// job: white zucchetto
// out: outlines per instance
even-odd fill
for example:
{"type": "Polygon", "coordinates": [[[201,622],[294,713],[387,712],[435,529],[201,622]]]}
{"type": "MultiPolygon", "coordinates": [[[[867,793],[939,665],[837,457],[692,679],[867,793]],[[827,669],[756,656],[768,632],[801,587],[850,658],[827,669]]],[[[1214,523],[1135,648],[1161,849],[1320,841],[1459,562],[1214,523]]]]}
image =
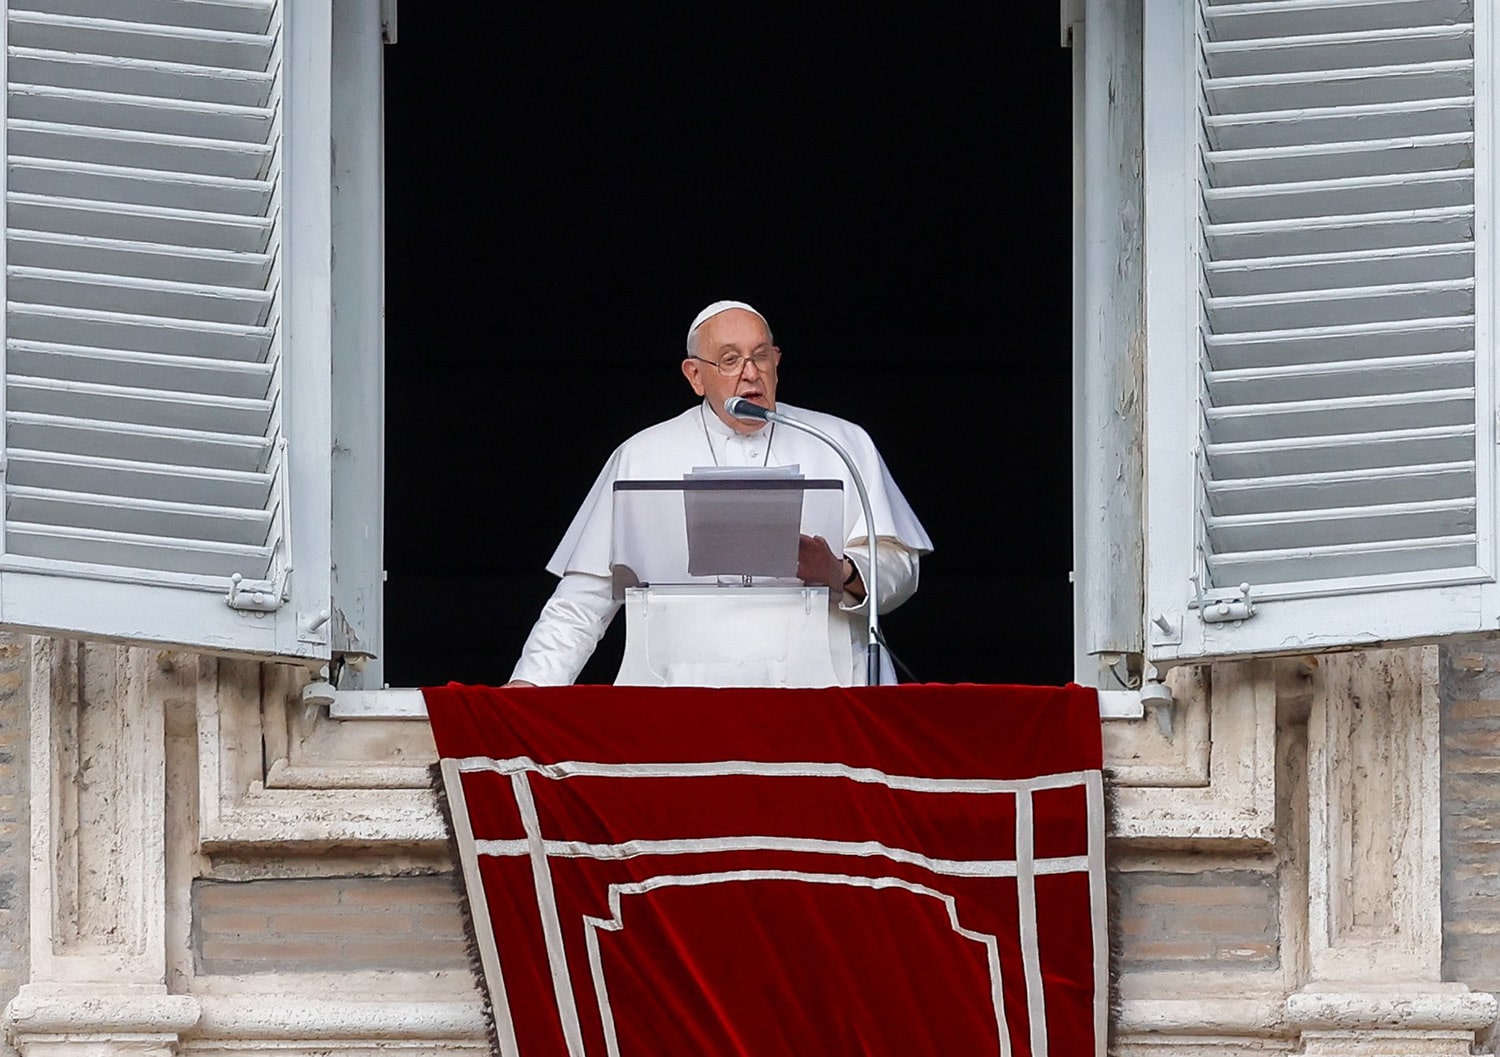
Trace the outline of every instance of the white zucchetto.
{"type": "Polygon", "coordinates": [[[707,320],[725,311],[732,309],[741,309],[753,313],[765,323],[769,332],[770,327],[763,314],[752,306],[742,301],[730,300],[722,300],[712,303],[699,312],[692,322],[687,333],[686,348],[691,353],[694,332],[707,320]]]}

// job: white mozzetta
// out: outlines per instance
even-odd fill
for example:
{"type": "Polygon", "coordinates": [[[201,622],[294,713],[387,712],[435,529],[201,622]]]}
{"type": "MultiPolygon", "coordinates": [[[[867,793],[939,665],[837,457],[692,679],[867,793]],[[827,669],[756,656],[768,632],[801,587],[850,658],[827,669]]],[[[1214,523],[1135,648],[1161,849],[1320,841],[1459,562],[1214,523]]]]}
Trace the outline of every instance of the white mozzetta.
{"type": "Polygon", "coordinates": [[[4,451],[4,517],[0,524],[0,622],[128,640],[152,640],[261,653],[327,655],[330,630],[310,626],[329,607],[330,311],[330,18],[326,4],[296,9],[264,0],[174,4],[136,0],[100,7],[61,0],[12,0],[5,21],[4,451]],[[227,604],[234,576],[266,586],[251,613],[227,604]],[[296,535],[297,576],[290,579],[296,535]]]}
{"type": "Polygon", "coordinates": [[[1496,627],[1494,499],[1492,322],[1489,289],[1493,254],[1491,5],[1454,0],[1277,4],[1176,0],[1146,10],[1147,359],[1148,617],[1162,614],[1174,631],[1147,630],[1156,659],[1310,649],[1424,637],[1496,627]],[[1210,601],[1235,599],[1248,583],[1256,612],[1244,621],[1204,621],[1192,577],[1210,601]]]}

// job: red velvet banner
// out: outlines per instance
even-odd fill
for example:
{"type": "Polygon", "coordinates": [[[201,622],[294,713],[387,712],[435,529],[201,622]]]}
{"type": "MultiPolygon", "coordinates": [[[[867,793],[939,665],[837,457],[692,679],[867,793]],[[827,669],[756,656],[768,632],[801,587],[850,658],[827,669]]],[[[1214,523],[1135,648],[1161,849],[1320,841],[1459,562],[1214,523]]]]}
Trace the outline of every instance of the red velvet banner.
{"type": "Polygon", "coordinates": [[[509,1057],[781,1057],[787,1055],[890,1057],[1103,1057],[1106,1022],[1107,958],[1100,725],[1095,693],[1080,687],[914,686],[820,690],[731,690],[586,687],[511,690],[453,686],[425,691],[458,839],[502,1055],[509,1057]]]}

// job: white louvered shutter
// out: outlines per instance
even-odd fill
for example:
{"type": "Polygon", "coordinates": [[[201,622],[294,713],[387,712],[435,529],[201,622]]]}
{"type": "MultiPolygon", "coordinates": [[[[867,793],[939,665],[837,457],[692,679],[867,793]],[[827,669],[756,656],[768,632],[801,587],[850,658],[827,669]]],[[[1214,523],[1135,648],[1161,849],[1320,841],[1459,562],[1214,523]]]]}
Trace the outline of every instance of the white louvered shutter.
{"type": "Polygon", "coordinates": [[[1162,658],[1293,650],[1480,631],[1500,626],[1500,599],[1495,594],[1493,50],[1491,6],[1466,0],[1277,0],[1245,3],[1152,0],[1146,4],[1147,356],[1147,629],[1151,655],[1162,658]],[[1254,613],[1241,618],[1246,583],[1254,613]]]}
{"type": "Polygon", "coordinates": [[[329,22],[326,4],[298,4],[296,23],[275,0],[9,0],[6,18],[4,440],[4,516],[0,550],[0,620],[9,625],[262,653],[327,655],[329,398],[329,22]]]}

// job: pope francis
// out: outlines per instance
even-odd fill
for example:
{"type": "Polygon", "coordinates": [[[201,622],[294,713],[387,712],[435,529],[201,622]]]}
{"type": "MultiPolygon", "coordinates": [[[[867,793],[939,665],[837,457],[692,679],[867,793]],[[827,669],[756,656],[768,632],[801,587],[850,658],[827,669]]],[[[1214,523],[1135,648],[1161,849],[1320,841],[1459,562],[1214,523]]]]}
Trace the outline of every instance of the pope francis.
{"type": "Polygon", "coordinates": [[[864,479],[877,525],[879,613],[901,606],[917,589],[920,556],[931,551],[932,543],[891,476],[869,436],[861,427],[836,417],[777,402],[779,352],[765,317],[743,301],[718,301],[703,309],[689,327],[682,373],[701,401],[676,417],[646,429],[626,440],[610,457],[546,567],[561,580],[528,637],[508,685],[567,685],[574,681],[621,604],[613,595],[610,556],[615,481],[676,479],[698,467],[799,466],[806,476],[843,481],[844,557],[837,557],[822,537],[801,537],[797,576],[806,584],[829,586],[831,650],[834,672],[845,685],[863,682],[865,583],[871,559],[868,533],[854,484],[842,460],[827,446],[801,431],[735,418],[724,409],[725,400],[737,396],[804,421],[831,435],[850,452],[864,479]]]}

